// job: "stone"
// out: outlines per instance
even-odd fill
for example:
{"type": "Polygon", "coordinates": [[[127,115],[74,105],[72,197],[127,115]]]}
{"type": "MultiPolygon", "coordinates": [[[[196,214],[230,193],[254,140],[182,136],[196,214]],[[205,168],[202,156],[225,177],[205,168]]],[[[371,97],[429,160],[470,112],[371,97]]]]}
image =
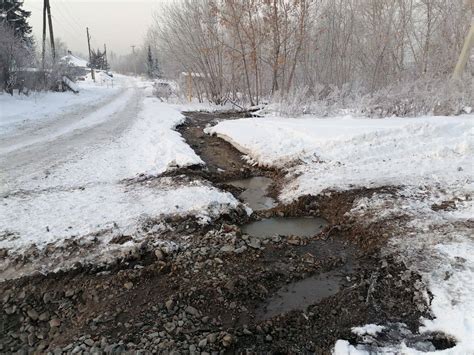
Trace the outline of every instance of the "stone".
{"type": "Polygon", "coordinates": [[[27,312],[28,317],[33,320],[37,320],[39,317],[39,316],[36,310],[32,309],[29,309],[27,312]]]}
{"type": "Polygon", "coordinates": [[[12,306],[5,308],[5,313],[9,315],[14,314],[16,312],[17,308],[15,305],[12,305],[12,306]]]}
{"type": "Polygon", "coordinates": [[[33,346],[35,343],[35,339],[36,341],[35,335],[34,333],[30,333],[28,336],[28,344],[29,346],[33,346]]]}
{"type": "Polygon", "coordinates": [[[61,322],[58,318],[54,318],[50,320],[49,324],[51,328],[58,327],[60,326],[61,322]]]}
{"type": "Polygon", "coordinates": [[[233,339],[232,335],[228,334],[227,334],[223,337],[222,342],[223,346],[228,347],[233,343],[233,339]]]}
{"type": "Polygon", "coordinates": [[[50,316],[49,312],[44,312],[40,314],[38,319],[41,321],[45,321],[49,320],[50,316]]]}
{"type": "Polygon", "coordinates": [[[94,345],[94,341],[90,338],[84,340],[84,344],[85,344],[90,347],[92,347],[94,345]]]}
{"type": "Polygon", "coordinates": [[[226,253],[230,252],[234,252],[235,250],[234,246],[230,245],[224,245],[220,250],[221,252],[226,253]]]}
{"type": "Polygon", "coordinates": [[[163,260],[165,257],[165,256],[162,250],[160,249],[156,249],[155,252],[154,252],[157,259],[159,261],[163,260]]]}
{"type": "Polygon", "coordinates": [[[207,340],[210,344],[214,344],[217,340],[217,335],[216,333],[212,333],[207,336],[207,340]]]}
{"type": "Polygon", "coordinates": [[[271,342],[273,339],[271,335],[269,333],[265,338],[265,339],[267,342],[271,342]]]}
{"type": "Polygon", "coordinates": [[[169,312],[170,311],[174,308],[174,301],[171,299],[165,302],[165,306],[169,312]]]}
{"type": "Polygon", "coordinates": [[[65,293],[65,297],[69,298],[73,296],[75,292],[74,291],[73,289],[68,289],[65,293]]]}
{"type": "Polygon", "coordinates": [[[173,322],[170,322],[166,323],[164,327],[165,327],[166,330],[170,333],[174,330],[176,329],[176,324],[173,322]]]}
{"type": "Polygon", "coordinates": [[[248,246],[255,249],[260,249],[261,247],[261,243],[260,239],[259,239],[255,237],[251,237],[248,242],[248,246]]]}
{"type": "Polygon", "coordinates": [[[124,287],[128,290],[132,289],[134,285],[133,284],[132,282],[126,282],[124,285],[124,287]]]}
{"type": "Polygon", "coordinates": [[[187,313],[193,316],[198,317],[199,315],[199,311],[195,308],[191,306],[189,306],[185,308],[186,313],[187,313]]]}
{"type": "Polygon", "coordinates": [[[198,345],[201,349],[207,346],[207,339],[205,338],[201,340],[198,345]]]}

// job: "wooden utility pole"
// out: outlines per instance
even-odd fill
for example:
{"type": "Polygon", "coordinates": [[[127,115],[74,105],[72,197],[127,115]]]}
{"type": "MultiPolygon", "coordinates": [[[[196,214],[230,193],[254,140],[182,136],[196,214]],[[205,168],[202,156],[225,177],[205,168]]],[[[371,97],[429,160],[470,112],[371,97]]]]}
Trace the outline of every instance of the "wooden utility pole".
{"type": "Polygon", "coordinates": [[[108,70],[108,65],[107,52],[107,48],[105,43],[104,45],[104,59],[105,69],[108,70]]]}
{"type": "Polygon", "coordinates": [[[474,17],[471,21],[471,27],[469,32],[465,40],[461,53],[453,74],[453,80],[459,80],[462,76],[464,70],[470,55],[471,50],[474,45],[474,17]]]}
{"type": "Polygon", "coordinates": [[[53,27],[51,17],[51,12],[49,0],[45,0],[46,4],[46,8],[48,16],[49,28],[50,39],[51,45],[52,54],[53,62],[54,64],[56,57],[55,47],[54,38],[53,27]]]}
{"type": "Polygon", "coordinates": [[[45,66],[45,52],[46,34],[46,15],[47,11],[46,8],[46,4],[47,0],[44,0],[43,9],[43,24],[42,43],[42,67],[44,72],[45,66]]]}
{"type": "Polygon", "coordinates": [[[91,53],[90,40],[89,29],[90,28],[86,27],[87,38],[88,44],[89,58],[89,62],[91,69],[91,75],[94,82],[95,82],[95,76],[94,67],[92,63],[92,57],[91,53]]]}

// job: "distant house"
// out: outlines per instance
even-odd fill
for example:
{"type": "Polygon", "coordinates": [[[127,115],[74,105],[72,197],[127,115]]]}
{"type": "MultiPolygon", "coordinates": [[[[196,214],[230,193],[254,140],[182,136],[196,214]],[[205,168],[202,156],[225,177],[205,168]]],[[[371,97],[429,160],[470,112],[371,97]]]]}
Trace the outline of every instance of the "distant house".
{"type": "Polygon", "coordinates": [[[68,51],[68,54],[60,59],[60,62],[66,64],[69,68],[68,72],[72,75],[76,77],[81,77],[86,75],[90,71],[89,66],[89,62],[77,56],[73,55],[71,51],[68,51]]]}

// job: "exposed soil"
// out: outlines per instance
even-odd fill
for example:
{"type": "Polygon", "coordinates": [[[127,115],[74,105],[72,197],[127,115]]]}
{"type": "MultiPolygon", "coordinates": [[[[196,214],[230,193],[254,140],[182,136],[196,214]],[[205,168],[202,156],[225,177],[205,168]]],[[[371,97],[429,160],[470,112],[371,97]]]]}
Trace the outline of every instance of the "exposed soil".
{"type": "MultiPolygon", "coordinates": [[[[167,351],[177,353],[241,353],[247,351],[274,353],[308,353],[328,354],[338,339],[345,339],[355,343],[359,341],[350,328],[371,323],[382,324],[404,322],[408,328],[402,334],[415,342],[427,342],[436,347],[451,347],[453,342],[440,336],[420,340],[416,334],[421,316],[430,317],[420,278],[390,257],[380,257],[379,250],[390,237],[390,224],[367,225],[346,216],[355,199],[372,194],[382,189],[363,189],[302,198],[292,204],[254,213],[251,218],[241,211],[221,218],[209,226],[203,227],[191,220],[173,219],[166,221],[171,228],[165,233],[150,234],[136,251],[105,266],[90,266],[79,264],[72,270],[6,281],[0,284],[2,311],[0,315],[0,352],[27,351],[50,352],[119,352],[129,350],[150,352],[167,351]],[[330,224],[320,233],[311,237],[278,237],[254,238],[241,233],[240,225],[251,220],[269,216],[290,217],[312,216],[325,218],[330,224]],[[325,297],[317,296],[311,303],[311,292],[306,296],[308,307],[299,310],[289,303],[287,313],[283,302],[281,314],[268,313],[269,302],[276,294],[302,280],[327,275],[337,275],[338,290],[325,297]],[[153,238],[185,242],[181,249],[173,250],[153,246],[153,238]]],[[[246,164],[239,152],[223,140],[203,134],[202,128],[218,119],[233,118],[236,114],[187,113],[188,120],[178,130],[205,162],[207,166],[181,169],[165,174],[177,180],[191,178],[205,179],[237,195],[242,191],[225,182],[253,176],[268,176],[275,181],[270,194],[276,196],[285,178],[282,172],[263,169],[246,164]]],[[[389,342],[398,342],[396,330],[384,334],[389,342]]],[[[113,243],[124,243],[129,240],[124,236],[113,243]]],[[[396,188],[385,188],[383,192],[392,193],[396,188]]]]}

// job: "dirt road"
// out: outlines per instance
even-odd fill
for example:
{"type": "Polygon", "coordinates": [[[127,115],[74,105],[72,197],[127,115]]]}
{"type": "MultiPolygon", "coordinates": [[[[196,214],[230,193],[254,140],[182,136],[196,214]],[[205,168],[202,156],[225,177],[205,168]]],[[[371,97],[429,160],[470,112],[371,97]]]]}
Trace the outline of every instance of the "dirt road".
{"type": "MultiPolygon", "coordinates": [[[[77,264],[74,270],[27,277],[0,283],[3,309],[0,320],[0,351],[31,350],[55,353],[97,351],[116,352],[127,351],[190,353],[288,352],[329,354],[337,339],[358,340],[350,328],[367,324],[395,324],[384,341],[397,343],[402,338],[413,346],[420,348],[427,345],[442,348],[453,346],[448,340],[430,335],[420,336],[416,334],[421,316],[429,317],[428,309],[418,277],[389,257],[381,257],[378,249],[387,241],[387,225],[368,226],[345,217],[355,198],[375,194],[380,189],[351,191],[317,197],[305,197],[290,205],[281,205],[254,213],[251,218],[242,210],[235,211],[204,227],[195,220],[169,217],[166,222],[166,232],[151,232],[141,246],[107,266],[77,264]],[[322,217],[329,223],[323,230],[311,236],[256,237],[242,233],[241,226],[260,218],[322,217]],[[187,241],[179,250],[152,247],[150,241],[157,235],[170,241],[187,241]]],[[[240,197],[242,189],[228,182],[248,177],[265,176],[274,180],[266,195],[275,197],[286,178],[277,171],[263,170],[245,163],[238,152],[227,143],[202,133],[202,128],[218,119],[229,118],[233,115],[189,113],[187,122],[178,129],[186,140],[204,160],[206,166],[176,170],[165,174],[177,183],[196,179],[210,181],[240,197]]],[[[150,178],[130,184],[151,184],[163,177],[150,178]]],[[[130,239],[124,235],[112,242],[123,245],[130,239]]]]}

